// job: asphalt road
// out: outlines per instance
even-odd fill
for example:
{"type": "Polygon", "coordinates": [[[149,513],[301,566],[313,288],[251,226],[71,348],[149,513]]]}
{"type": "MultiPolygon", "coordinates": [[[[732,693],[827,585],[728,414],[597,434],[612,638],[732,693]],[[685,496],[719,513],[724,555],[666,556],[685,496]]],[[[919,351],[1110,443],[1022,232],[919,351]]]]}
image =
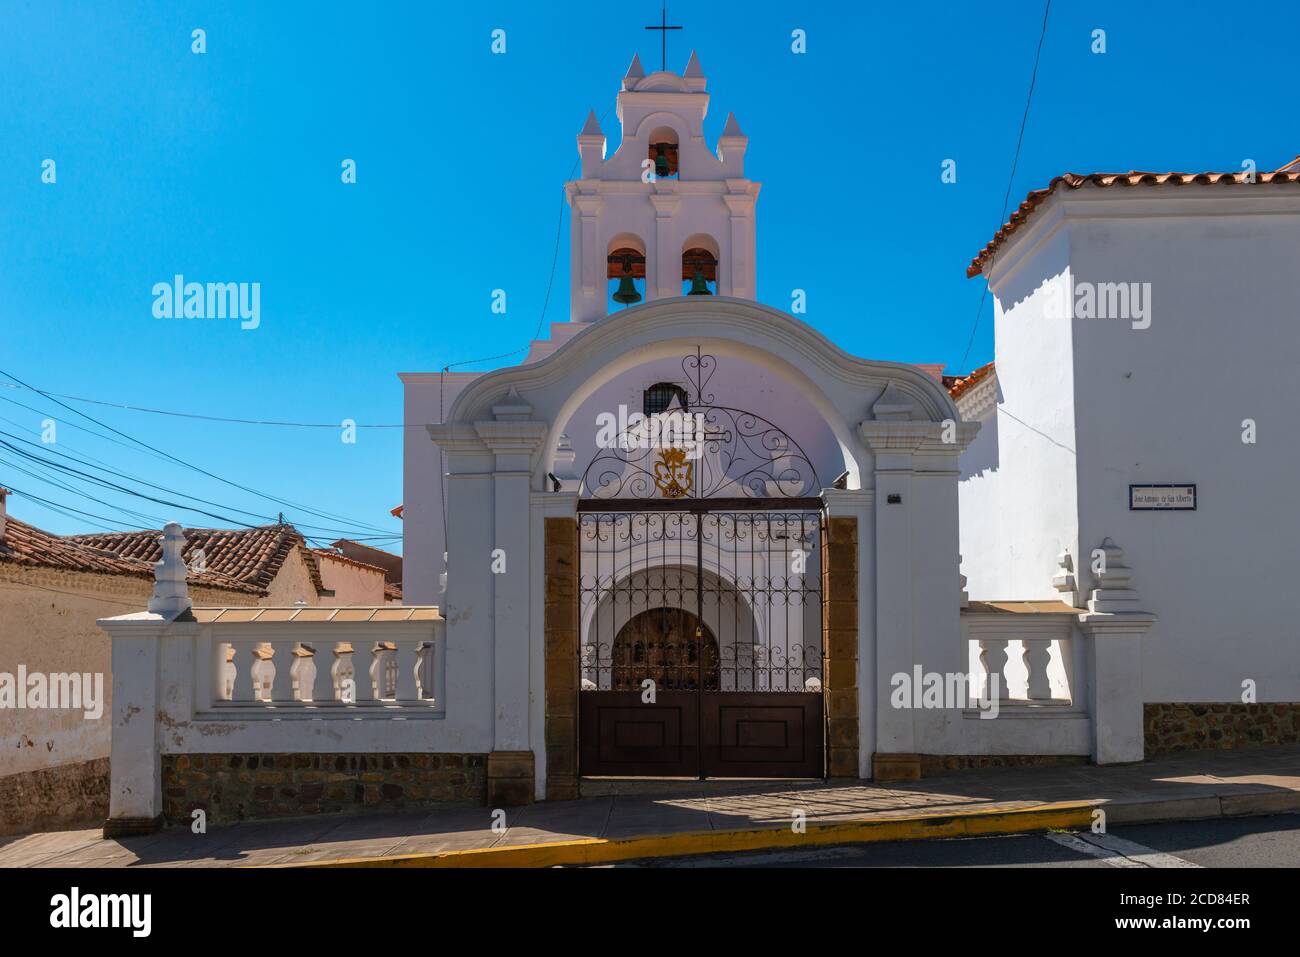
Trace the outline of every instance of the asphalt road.
{"type": "Polygon", "coordinates": [[[638,862],[620,866],[669,868],[734,867],[758,868],[771,867],[848,868],[869,867],[1069,867],[1073,868],[1150,867],[1300,867],[1300,813],[1270,816],[1113,827],[1107,835],[1095,835],[1085,831],[964,839],[879,843],[814,849],[769,851],[638,862]]]}

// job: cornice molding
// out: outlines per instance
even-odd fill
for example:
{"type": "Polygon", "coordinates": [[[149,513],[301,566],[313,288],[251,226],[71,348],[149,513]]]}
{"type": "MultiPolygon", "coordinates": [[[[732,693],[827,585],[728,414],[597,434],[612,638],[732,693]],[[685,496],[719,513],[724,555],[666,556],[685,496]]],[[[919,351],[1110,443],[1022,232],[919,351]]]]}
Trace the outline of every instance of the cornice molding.
{"type": "Polygon", "coordinates": [[[858,425],[858,432],[873,452],[904,452],[958,454],[969,446],[982,426],[977,422],[954,421],[953,428],[955,441],[949,443],[942,440],[945,426],[942,422],[875,420],[865,420],[858,425]]]}
{"type": "Polygon", "coordinates": [[[462,391],[447,414],[447,422],[467,424],[484,418],[512,387],[524,394],[573,378],[575,367],[600,360],[601,355],[622,356],[631,347],[666,340],[693,338],[708,341],[731,341],[764,351],[788,362],[796,355],[815,379],[831,380],[865,390],[883,390],[890,385],[913,402],[919,413],[934,423],[960,418],[949,395],[929,374],[909,364],[865,359],[849,355],[809,325],[792,316],[753,301],[722,297],[676,297],[622,310],[591,323],[551,355],[532,364],[504,368],[483,374],[462,391]]]}
{"type": "Polygon", "coordinates": [[[996,405],[997,397],[997,383],[996,368],[956,400],[956,407],[964,420],[980,420],[988,410],[996,405]]]}

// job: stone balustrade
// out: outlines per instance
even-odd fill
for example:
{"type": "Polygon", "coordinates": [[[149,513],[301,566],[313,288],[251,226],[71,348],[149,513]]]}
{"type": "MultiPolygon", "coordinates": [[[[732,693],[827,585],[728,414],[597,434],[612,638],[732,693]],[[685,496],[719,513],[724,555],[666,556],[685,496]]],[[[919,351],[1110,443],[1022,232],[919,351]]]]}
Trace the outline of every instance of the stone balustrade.
{"type": "Polygon", "coordinates": [[[1075,703],[1076,631],[1077,611],[1059,602],[1010,602],[1004,603],[970,602],[962,617],[963,633],[972,674],[978,679],[971,687],[972,697],[997,698],[1001,704],[1068,709],[1075,703]]]}
{"type": "Polygon", "coordinates": [[[435,708],[440,703],[436,689],[437,641],[418,637],[381,641],[359,637],[346,642],[323,634],[304,642],[292,635],[267,642],[259,638],[220,639],[220,635],[205,636],[212,655],[215,681],[210,707],[217,710],[274,710],[299,709],[323,715],[335,712],[343,714],[366,708],[392,709],[396,707],[435,708]]]}

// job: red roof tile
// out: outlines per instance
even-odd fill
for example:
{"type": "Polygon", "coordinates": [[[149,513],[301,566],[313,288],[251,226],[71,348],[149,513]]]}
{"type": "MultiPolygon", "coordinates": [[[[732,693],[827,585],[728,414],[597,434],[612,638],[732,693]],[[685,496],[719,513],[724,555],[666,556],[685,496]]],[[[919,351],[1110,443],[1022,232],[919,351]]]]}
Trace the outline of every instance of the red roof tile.
{"type": "MultiPolygon", "coordinates": [[[[182,554],[188,565],[199,548],[204,550],[204,562],[208,571],[240,583],[256,593],[265,594],[289,555],[297,550],[306,564],[314,587],[319,592],[324,590],[316,557],[293,525],[283,524],[241,529],[184,529],[186,543],[182,554]]],[[[101,533],[73,536],[63,539],[127,559],[136,559],[151,564],[161,558],[160,531],[101,533]]]]}
{"type": "Polygon", "coordinates": [[[320,559],[332,560],[341,563],[385,575],[386,569],[378,565],[372,564],[353,558],[338,551],[316,548],[311,551],[320,559]]]}
{"type": "Polygon", "coordinates": [[[1294,160],[1274,172],[1260,172],[1255,174],[1255,182],[1250,184],[1247,171],[1231,173],[1219,172],[1190,173],[1130,171],[1126,173],[1094,173],[1085,175],[1066,173],[1053,179],[1046,188],[1031,191],[1010,218],[995,234],[992,239],[972,261],[967,270],[967,277],[979,275],[992,255],[1004,244],[1008,237],[1028,219],[1035,209],[1047,200],[1059,188],[1078,189],[1088,185],[1097,187],[1161,185],[1168,186],[1199,185],[1256,185],[1300,183],[1300,155],[1294,160]]]}
{"type": "Polygon", "coordinates": [[[402,580],[403,559],[400,555],[359,542],[346,539],[341,539],[330,544],[344,555],[366,564],[379,566],[384,569],[386,581],[399,584],[402,580]]]}
{"type": "MultiPolygon", "coordinates": [[[[155,555],[151,559],[130,555],[117,554],[113,551],[95,547],[84,540],[87,536],[57,536],[8,515],[5,521],[4,535],[0,542],[0,562],[10,562],[21,566],[49,568],[83,573],[126,576],[152,580],[154,575],[153,562],[161,557],[160,546],[155,545],[155,555]]],[[[244,593],[259,594],[261,589],[213,569],[189,575],[189,584],[244,593]]],[[[132,534],[160,536],[162,532],[141,532],[132,534]]]]}
{"type": "Polygon", "coordinates": [[[943,376],[943,384],[948,390],[950,397],[955,400],[994,371],[996,363],[990,362],[972,371],[968,376],[943,376]]]}

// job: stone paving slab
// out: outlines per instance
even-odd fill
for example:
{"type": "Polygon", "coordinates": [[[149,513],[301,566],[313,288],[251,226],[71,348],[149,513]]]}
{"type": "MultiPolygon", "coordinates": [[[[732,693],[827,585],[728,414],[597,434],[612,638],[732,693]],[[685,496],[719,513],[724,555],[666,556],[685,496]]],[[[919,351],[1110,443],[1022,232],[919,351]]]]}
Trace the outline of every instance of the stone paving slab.
{"type": "Polygon", "coordinates": [[[863,781],[584,781],[584,798],[506,809],[506,831],[494,831],[492,809],[474,808],[280,820],[215,827],[203,835],[172,827],[156,834],[104,840],[94,828],[0,838],[0,867],[218,867],[320,863],[351,858],[404,856],[490,848],[522,847],[566,841],[786,827],[800,810],[809,824],[899,819],[922,814],[964,814],[1014,810],[1064,802],[1104,802],[1114,823],[1300,810],[1300,746],[1252,751],[1192,752],[1128,766],[1001,768],[959,772],[921,781],[877,785],[863,781]]]}

